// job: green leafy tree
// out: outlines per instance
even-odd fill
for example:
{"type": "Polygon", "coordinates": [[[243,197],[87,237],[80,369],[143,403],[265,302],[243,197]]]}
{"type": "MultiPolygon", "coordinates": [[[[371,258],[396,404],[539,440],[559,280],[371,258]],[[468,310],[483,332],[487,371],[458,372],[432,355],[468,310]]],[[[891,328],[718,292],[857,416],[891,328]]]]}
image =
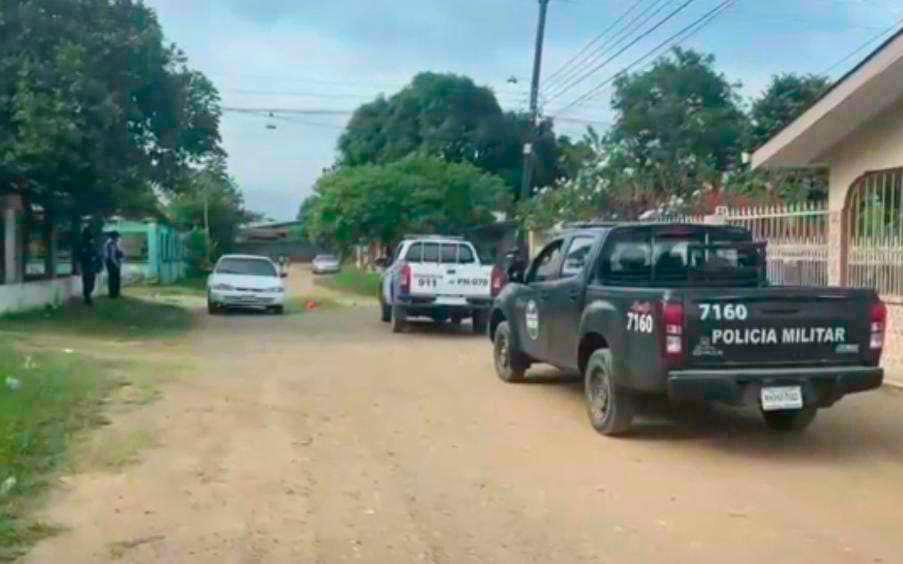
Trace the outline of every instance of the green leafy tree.
{"type": "Polygon", "coordinates": [[[714,69],[714,57],[676,47],[670,54],[657,60],[649,70],[622,76],[616,80],[612,106],[617,113],[616,121],[609,135],[610,142],[620,146],[625,166],[643,171],[649,184],[646,190],[659,197],[681,196],[700,188],[705,183],[718,183],[722,174],[737,165],[742,149],[742,141],[749,126],[747,118],[741,109],[736,84],[730,83],[725,76],[714,69]]]}
{"type": "Polygon", "coordinates": [[[181,175],[210,159],[221,157],[219,130],[219,96],[204,76],[188,69],[184,55],[173,46],[164,44],[163,34],[154,12],[138,0],[0,0],[0,191],[16,190],[30,201],[73,214],[108,214],[152,201],[154,189],[172,190],[181,175]]]}
{"type": "Polygon", "coordinates": [[[800,75],[789,73],[774,76],[762,96],[753,101],[751,110],[752,128],[751,150],[755,150],[791,123],[817,101],[827,90],[831,84],[828,77],[815,75],[800,75]]]}
{"type": "Polygon", "coordinates": [[[167,208],[167,214],[180,228],[204,231],[209,223],[210,239],[210,247],[208,251],[212,260],[232,249],[241,226],[258,219],[257,215],[245,209],[243,196],[235,180],[227,175],[221,162],[186,176],[180,182],[177,195],[173,197],[167,208]]]}
{"type": "Polygon", "coordinates": [[[468,163],[455,163],[433,156],[413,155],[387,164],[374,164],[342,168],[321,178],[316,185],[316,196],[310,203],[305,215],[308,231],[315,241],[330,241],[345,250],[351,245],[375,241],[391,245],[408,232],[458,233],[467,227],[494,222],[493,212],[508,205],[508,190],[501,178],[487,173],[468,163]]]}
{"type": "MultiPolygon", "coordinates": [[[[418,74],[407,87],[389,98],[382,97],[357,109],[339,143],[339,165],[349,167],[371,164],[387,164],[415,153],[440,157],[450,162],[468,162],[483,170],[501,176],[513,190],[520,188],[524,142],[529,138],[529,118],[526,114],[502,112],[492,89],[477,86],[470,78],[449,74],[427,73],[418,74]]],[[[535,185],[540,186],[553,182],[557,176],[557,148],[551,120],[540,124],[538,138],[534,144],[537,157],[535,185]]]]}

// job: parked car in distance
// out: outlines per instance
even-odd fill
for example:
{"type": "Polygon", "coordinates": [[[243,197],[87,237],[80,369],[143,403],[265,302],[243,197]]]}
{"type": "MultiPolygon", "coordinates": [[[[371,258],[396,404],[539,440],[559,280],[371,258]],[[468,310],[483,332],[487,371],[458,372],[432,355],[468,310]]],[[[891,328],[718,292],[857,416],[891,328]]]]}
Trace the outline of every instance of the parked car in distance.
{"type": "Polygon", "coordinates": [[[504,283],[503,272],[492,265],[484,265],[472,244],[459,237],[414,235],[405,237],[397,247],[391,259],[380,259],[376,265],[387,269],[383,272],[380,296],[382,322],[391,322],[393,332],[404,332],[409,317],[428,317],[439,323],[450,320],[455,325],[470,317],[474,333],[485,333],[489,310],[493,298],[501,289],[504,283]]]}
{"type": "Polygon", "coordinates": [[[732,405],[753,405],[759,408],[767,425],[778,431],[799,431],[811,423],[819,409],[830,407],[846,395],[881,387],[884,376],[880,365],[887,313],[875,290],[865,289],[772,286],[766,282],[766,244],[754,242],[749,231],[738,227],[702,225],[582,225],[555,238],[536,256],[528,270],[510,273],[511,280],[495,301],[490,326],[497,375],[506,382],[521,381],[532,362],[548,363],[584,375],[586,403],[591,425],[602,434],[614,435],[626,432],[644,395],[668,396],[674,402],[718,401],[732,405]]]}
{"type": "Polygon", "coordinates": [[[207,282],[208,310],[210,314],[216,314],[225,309],[262,309],[281,315],[284,311],[285,289],[279,269],[273,261],[266,257],[249,255],[224,255],[217,263],[207,282]]]}
{"type": "Polygon", "coordinates": [[[341,261],[336,255],[322,254],[315,257],[312,262],[312,272],[315,274],[334,274],[341,271],[341,261]]]}

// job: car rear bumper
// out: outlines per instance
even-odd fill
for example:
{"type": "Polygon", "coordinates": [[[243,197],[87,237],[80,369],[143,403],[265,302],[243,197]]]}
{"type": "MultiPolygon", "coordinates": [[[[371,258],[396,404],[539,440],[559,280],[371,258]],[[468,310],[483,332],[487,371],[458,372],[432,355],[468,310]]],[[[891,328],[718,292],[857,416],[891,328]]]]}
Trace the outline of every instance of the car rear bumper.
{"type": "Polygon", "coordinates": [[[879,367],[853,366],[837,367],[813,367],[758,369],[702,370],[682,370],[669,372],[668,393],[673,400],[692,400],[719,401],[735,404],[757,404],[761,387],[768,386],[798,385],[802,387],[805,404],[826,407],[832,405],[845,395],[877,388],[883,384],[884,370],[879,367]]]}

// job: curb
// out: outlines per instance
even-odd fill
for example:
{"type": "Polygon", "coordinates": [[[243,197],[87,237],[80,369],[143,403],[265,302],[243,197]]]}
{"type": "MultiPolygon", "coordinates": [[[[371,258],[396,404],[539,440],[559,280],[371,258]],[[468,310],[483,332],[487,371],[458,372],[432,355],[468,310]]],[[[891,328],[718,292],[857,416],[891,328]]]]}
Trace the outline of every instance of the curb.
{"type": "Polygon", "coordinates": [[[884,384],[898,389],[903,389],[903,381],[891,380],[885,380],[884,384]]]}

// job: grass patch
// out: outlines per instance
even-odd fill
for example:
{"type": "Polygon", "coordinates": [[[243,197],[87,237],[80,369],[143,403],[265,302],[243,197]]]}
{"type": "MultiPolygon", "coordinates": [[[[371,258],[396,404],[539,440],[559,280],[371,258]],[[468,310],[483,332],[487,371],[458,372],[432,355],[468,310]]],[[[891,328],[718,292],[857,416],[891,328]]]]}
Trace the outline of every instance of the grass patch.
{"type": "Polygon", "coordinates": [[[59,334],[72,334],[121,340],[134,340],[171,337],[182,335],[190,329],[192,322],[192,313],[183,307],[124,296],[117,300],[102,298],[97,300],[94,308],[73,302],[61,307],[41,309],[6,315],[0,319],[0,331],[23,332],[43,332],[59,334]]]}
{"type": "Polygon", "coordinates": [[[315,284],[335,290],[373,298],[379,295],[381,280],[379,273],[368,272],[354,267],[348,267],[338,274],[331,276],[324,276],[315,278],[315,284]]]}
{"type": "Polygon", "coordinates": [[[36,497],[44,491],[52,474],[64,461],[73,435],[102,423],[102,401],[116,385],[109,375],[111,366],[76,354],[20,354],[8,344],[0,345],[0,494],[0,560],[9,560],[21,556],[34,542],[58,532],[56,528],[40,523],[31,522],[24,516],[36,497]]]}
{"type": "Polygon", "coordinates": [[[185,278],[174,283],[165,285],[159,284],[143,286],[143,287],[153,292],[163,296],[186,296],[205,297],[207,292],[206,286],[207,278],[203,276],[195,276],[185,278]]]}

